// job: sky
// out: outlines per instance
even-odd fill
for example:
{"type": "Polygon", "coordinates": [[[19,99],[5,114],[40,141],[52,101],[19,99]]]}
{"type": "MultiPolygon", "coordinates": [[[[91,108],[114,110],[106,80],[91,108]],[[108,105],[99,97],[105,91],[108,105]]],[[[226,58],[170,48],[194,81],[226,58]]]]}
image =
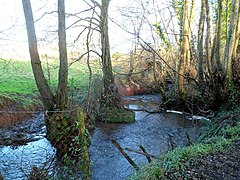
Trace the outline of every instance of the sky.
{"type": "MultiPolygon", "coordinates": [[[[150,24],[154,24],[154,22],[160,18],[169,20],[169,15],[167,13],[161,13],[162,17],[156,17],[151,11],[153,7],[151,3],[145,4],[144,5],[145,10],[143,15],[142,14],[142,7],[138,2],[141,0],[111,0],[109,10],[109,30],[111,50],[112,53],[118,52],[129,53],[132,49],[134,38],[131,34],[126,32],[127,31],[133,32],[135,30],[133,24],[141,24],[140,23],[141,16],[145,16],[145,20],[150,24]],[[138,17],[130,17],[129,11],[134,11],[138,17]]],[[[0,15],[0,57],[4,58],[23,59],[29,59],[29,55],[25,22],[21,0],[1,0],[0,15]]],[[[46,15],[35,23],[35,27],[38,40],[39,50],[40,54],[44,54],[57,55],[58,44],[57,39],[57,13],[53,13],[46,15]]],[[[36,20],[43,16],[44,13],[58,10],[57,9],[57,0],[31,0],[34,18],[36,20]]],[[[67,39],[69,51],[74,51],[78,50],[83,51],[87,48],[85,46],[86,36],[82,36],[80,41],[73,45],[74,40],[76,39],[78,34],[81,30],[81,26],[77,26],[68,30],[67,31],[67,39]]],[[[65,0],[66,12],[73,14],[89,7],[83,1],[77,0],[65,0]]],[[[149,25],[141,27],[142,37],[147,40],[151,38],[151,33],[149,33],[149,25]]],[[[157,0],[158,4],[153,4],[163,11],[168,4],[166,0],[157,0]]],[[[96,31],[93,36],[94,48],[98,49],[99,43],[99,35],[96,31]]],[[[75,18],[67,18],[66,21],[67,27],[77,20],[75,18]]],[[[82,16],[90,16],[91,14],[84,13],[82,16]]],[[[145,2],[148,0],[142,0],[145,2]]],[[[136,25],[135,28],[139,26],[136,25]]]]}

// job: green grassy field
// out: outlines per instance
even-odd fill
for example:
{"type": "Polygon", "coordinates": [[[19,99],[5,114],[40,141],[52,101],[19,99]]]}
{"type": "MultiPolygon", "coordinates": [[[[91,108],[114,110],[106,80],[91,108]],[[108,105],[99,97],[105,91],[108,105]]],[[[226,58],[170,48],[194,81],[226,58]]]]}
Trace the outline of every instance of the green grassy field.
{"type": "MultiPolygon", "coordinates": [[[[39,93],[37,87],[35,83],[34,76],[32,70],[30,61],[26,61],[8,60],[0,59],[0,97],[8,97],[15,100],[21,100],[25,104],[31,103],[30,99],[35,97],[39,97],[39,93]],[[22,98],[27,97],[29,98],[22,98]]],[[[86,65],[81,63],[77,63],[69,67],[69,91],[80,91],[84,95],[86,92],[88,87],[89,77],[88,69],[86,65]]],[[[58,66],[57,62],[51,62],[50,64],[42,63],[45,76],[54,93],[57,87],[58,79],[58,66]]],[[[99,67],[93,66],[94,77],[101,73],[101,69],[99,67]]]]}

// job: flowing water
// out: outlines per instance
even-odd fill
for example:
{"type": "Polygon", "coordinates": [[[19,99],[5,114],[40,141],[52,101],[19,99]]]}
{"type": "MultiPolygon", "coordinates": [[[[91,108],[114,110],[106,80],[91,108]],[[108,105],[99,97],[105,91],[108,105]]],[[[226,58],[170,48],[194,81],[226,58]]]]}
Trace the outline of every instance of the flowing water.
{"type": "MultiPolygon", "coordinates": [[[[130,148],[138,151],[138,145],[144,146],[148,153],[154,155],[161,154],[169,149],[169,136],[171,136],[176,146],[182,146],[188,143],[186,136],[186,131],[192,140],[199,135],[200,128],[192,122],[184,119],[181,115],[165,113],[148,113],[144,110],[153,111],[157,109],[160,99],[160,97],[156,95],[144,95],[142,96],[134,96],[124,97],[126,108],[138,110],[142,110],[143,111],[135,111],[136,121],[130,124],[113,124],[97,123],[96,128],[92,135],[92,142],[89,149],[91,162],[92,175],[92,179],[97,180],[116,180],[124,179],[132,175],[135,171],[134,169],[121,154],[115,146],[111,142],[111,140],[115,140],[124,148],[130,148]]],[[[28,121],[19,124],[14,127],[2,129],[0,131],[0,136],[5,138],[4,143],[0,140],[0,148],[0,173],[4,179],[27,179],[27,175],[33,166],[49,166],[49,172],[53,174],[59,172],[54,172],[58,169],[62,170],[57,160],[55,158],[55,150],[45,137],[44,115],[41,114],[28,121]],[[22,135],[27,140],[25,144],[19,145],[22,135]],[[11,141],[10,137],[15,137],[15,141],[11,141]],[[18,143],[17,147],[14,143],[18,143]]],[[[141,166],[147,163],[147,159],[143,156],[135,153],[126,151],[134,162],[139,166],[141,166]]]]}

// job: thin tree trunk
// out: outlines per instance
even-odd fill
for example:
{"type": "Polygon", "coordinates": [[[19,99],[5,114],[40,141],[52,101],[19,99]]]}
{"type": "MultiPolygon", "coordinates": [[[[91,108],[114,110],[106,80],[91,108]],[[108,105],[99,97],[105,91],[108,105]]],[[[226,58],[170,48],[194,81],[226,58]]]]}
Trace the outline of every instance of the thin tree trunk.
{"type": "Polygon", "coordinates": [[[229,4],[229,0],[226,0],[226,39],[228,36],[228,16],[229,4]]]}
{"type": "Polygon", "coordinates": [[[236,58],[237,53],[237,49],[239,45],[240,31],[240,7],[239,5],[238,19],[237,23],[236,36],[236,40],[234,45],[233,54],[233,58],[236,58]]]}
{"type": "Polygon", "coordinates": [[[197,44],[198,50],[198,80],[200,85],[202,85],[203,81],[204,81],[203,66],[203,39],[204,27],[206,12],[206,7],[205,0],[202,0],[201,3],[202,3],[201,6],[201,14],[199,22],[198,39],[198,46],[197,44]]]}
{"type": "Polygon", "coordinates": [[[58,80],[59,79],[58,87],[56,96],[57,102],[57,106],[59,109],[63,109],[67,107],[68,95],[67,89],[68,77],[68,60],[67,56],[66,37],[65,17],[65,0],[58,0],[58,26],[59,46],[59,55],[60,61],[59,76],[58,80]]]}
{"type": "Polygon", "coordinates": [[[44,76],[41,63],[39,56],[37,44],[37,40],[35,32],[35,28],[32,10],[30,0],[22,0],[23,7],[25,18],[27,30],[29,49],[31,59],[31,63],[36,83],[42,99],[45,109],[50,110],[54,107],[55,102],[54,100],[54,96],[44,76]]]}
{"type": "Polygon", "coordinates": [[[211,34],[211,27],[210,12],[209,4],[208,0],[205,0],[206,6],[206,15],[207,27],[206,42],[206,60],[207,64],[208,72],[210,75],[210,77],[212,73],[211,68],[212,70],[210,53],[211,55],[211,48],[210,50],[211,44],[211,38],[210,40],[211,34]]]}
{"type": "Polygon", "coordinates": [[[178,70],[179,71],[178,80],[177,78],[178,90],[179,94],[181,95],[183,94],[185,90],[184,89],[184,78],[183,76],[185,72],[185,66],[188,58],[189,46],[189,41],[188,43],[189,36],[188,38],[189,32],[188,33],[189,29],[189,0],[184,0],[184,4],[183,19],[183,27],[182,42],[181,53],[178,70]]]}
{"type": "Polygon", "coordinates": [[[226,78],[226,86],[227,88],[231,88],[233,84],[232,69],[232,58],[234,47],[236,40],[236,33],[238,18],[239,4],[239,0],[233,0],[232,5],[231,13],[230,17],[230,21],[228,34],[225,51],[224,56],[224,67],[226,78]]]}
{"type": "Polygon", "coordinates": [[[188,31],[188,40],[189,46],[188,44],[189,48],[188,53],[186,61],[186,66],[191,66],[193,58],[194,58],[195,51],[194,50],[191,39],[192,39],[192,31],[191,26],[194,19],[195,2],[195,1],[196,0],[191,0],[191,7],[189,3],[189,13],[188,28],[189,28],[188,31]]]}
{"type": "Polygon", "coordinates": [[[217,32],[218,20],[216,20],[215,27],[216,25],[216,30],[214,32],[213,40],[213,44],[211,50],[211,54],[210,59],[211,67],[214,68],[218,65],[216,65],[215,57],[216,43],[217,39],[216,41],[217,37],[217,32]]]}
{"type": "Polygon", "coordinates": [[[87,65],[89,73],[89,78],[88,91],[87,95],[86,110],[87,115],[89,115],[90,111],[90,99],[92,84],[92,71],[90,63],[90,47],[89,47],[91,32],[91,23],[93,22],[90,22],[90,26],[88,30],[87,38],[86,42],[87,52],[87,65]]]}
{"type": "Polygon", "coordinates": [[[104,101],[105,105],[114,105],[119,106],[119,104],[120,98],[117,96],[119,96],[118,91],[115,85],[114,80],[112,69],[112,65],[111,61],[110,50],[109,38],[108,29],[108,9],[110,0],[102,0],[101,15],[100,27],[101,35],[102,55],[102,60],[103,80],[104,92],[103,90],[104,96],[104,101]]]}
{"type": "Polygon", "coordinates": [[[218,70],[221,69],[220,52],[221,41],[222,29],[222,0],[218,0],[218,17],[217,30],[217,34],[215,48],[215,52],[214,50],[215,54],[215,60],[218,70]]]}

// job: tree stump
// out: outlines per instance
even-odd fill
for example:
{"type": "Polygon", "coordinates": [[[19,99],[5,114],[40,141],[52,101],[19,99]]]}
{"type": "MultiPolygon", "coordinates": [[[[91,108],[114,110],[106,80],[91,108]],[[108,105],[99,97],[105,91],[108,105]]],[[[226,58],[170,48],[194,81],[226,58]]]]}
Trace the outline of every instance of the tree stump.
{"type": "Polygon", "coordinates": [[[45,121],[47,133],[47,138],[56,149],[57,156],[61,158],[67,157],[68,158],[78,158],[81,162],[82,171],[84,172],[84,179],[90,179],[90,164],[88,150],[89,143],[88,139],[88,135],[87,131],[85,127],[84,114],[81,108],[79,108],[73,111],[57,111],[45,117],[45,121]]]}

